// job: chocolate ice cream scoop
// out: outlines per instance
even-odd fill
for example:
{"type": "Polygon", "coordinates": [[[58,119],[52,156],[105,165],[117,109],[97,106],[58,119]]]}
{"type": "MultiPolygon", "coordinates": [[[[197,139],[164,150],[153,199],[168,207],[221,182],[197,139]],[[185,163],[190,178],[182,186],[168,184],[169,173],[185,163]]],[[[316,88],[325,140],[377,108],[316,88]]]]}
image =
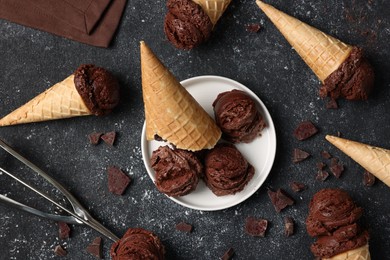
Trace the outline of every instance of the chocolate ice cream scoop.
{"type": "Polygon", "coordinates": [[[362,208],[356,206],[347,192],[340,189],[322,189],[313,196],[309,206],[309,214],[306,220],[306,228],[309,235],[314,237],[318,237],[317,241],[311,246],[312,253],[317,257],[331,257],[340,253],[366,245],[368,242],[368,231],[362,231],[357,223],[362,214],[362,208]]]}
{"type": "Polygon", "coordinates": [[[118,82],[114,76],[104,68],[97,67],[91,64],[87,64],[85,65],[81,65],[74,73],[74,83],[77,90],[85,104],[92,114],[99,116],[104,115],[110,113],[112,109],[118,105],[120,97],[119,88],[118,82]]]}
{"type": "Polygon", "coordinates": [[[259,135],[266,125],[261,114],[257,109],[255,101],[243,91],[234,89],[230,91],[224,92],[219,94],[213,103],[215,119],[217,124],[221,129],[223,133],[223,138],[234,143],[242,142],[249,143],[259,135]]]}
{"type": "Polygon", "coordinates": [[[254,167],[250,164],[247,161],[240,152],[233,144],[223,143],[216,146],[205,155],[205,174],[204,179],[207,186],[211,189],[213,193],[219,196],[234,194],[243,190],[244,188],[254,175],[254,167]]]}
{"type": "Polygon", "coordinates": [[[167,4],[168,12],[165,18],[164,31],[169,41],[176,47],[180,49],[191,49],[208,40],[212,31],[213,25],[209,17],[200,6],[191,0],[168,0],[167,4]]]}
{"type": "Polygon", "coordinates": [[[165,253],[165,249],[159,238],[151,232],[141,228],[129,228],[123,237],[112,245],[110,252],[111,258],[114,260],[137,259],[144,259],[163,260],[165,253]]]}
{"type": "Polygon", "coordinates": [[[328,76],[323,83],[320,89],[320,96],[323,97],[329,96],[334,99],[341,97],[350,100],[366,100],[373,89],[375,76],[373,67],[363,55],[363,50],[357,47],[353,47],[349,56],[338,68],[338,69],[328,76]]]}
{"type": "Polygon", "coordinates": [[[193,152],[179,149],[171,149],[167,146],[161,146],[155,151],[153,151],[151,159],[151,166],[155,172],[155,184],[159,191],[171,196],[183,196],[193,191],[196,187],[203,172],[203,166],[199,160],[194,154],[193,152]]]}

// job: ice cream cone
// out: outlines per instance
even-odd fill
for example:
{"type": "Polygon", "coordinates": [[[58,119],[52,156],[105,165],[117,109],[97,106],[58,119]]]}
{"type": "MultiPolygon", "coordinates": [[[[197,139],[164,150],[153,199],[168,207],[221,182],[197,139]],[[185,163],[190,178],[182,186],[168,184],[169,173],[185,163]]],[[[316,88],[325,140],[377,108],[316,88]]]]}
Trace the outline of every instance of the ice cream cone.
{"type": "Polygon", "coordinates": [[[206,12],[214,26],[215,26],[219,19],[222,15],[228,6],[230,4],[231,0],[193,0],[193,2],[194,2],[201,6],[204,11],[206,12]]]}
{"type": "Polygon", "coordinates": [[[37,122],[71,117],[80,116],[91,115],[91,113],[84,103],[74,84],[74,75],[72,74],[64,80],[54,85],[25,104],[4,117],[0,121],[0,126],[5,126],[26,123],[37,122]]]}
{"type": "Polygon", "coordinates": [[[220,138],[221,132],[214,121],[207,113],[161,62],[144,42],[141,40],[141,60],[142,86],[145,112],[146,130],[147,140],[153,140],[156,135],[173,144],[178,148],[194,151],[205,149],[211,149],[217,142],[220,138]]]}
{"type": "Polygon", "coordinates": [[[323,258],[323,260],[369,260],[371,259],[370,255],[369,248],[368,244],[367,244],[363,246],[352,250],[350,250],[334,256],[330,258],[323,258]]]}
{"type": "Polygon", "coordinates": [[[333,37],[328,35],[317,29],[305,23],[278,10],[272,6],[264,3],[264,2],[257,0],[256,3],[265,13],[283,35],[322,82],[344,62],[351,52],[352,46],[348,45],[333,37]]]}
{"type": "Polygon", "coordinates": [[[349,140],[333,136],[327,135],[326,138],[327,140],[349,156],[364,168],[386,184],[386,185],[390,187],[390,150],[388,150],[349,140]]]}

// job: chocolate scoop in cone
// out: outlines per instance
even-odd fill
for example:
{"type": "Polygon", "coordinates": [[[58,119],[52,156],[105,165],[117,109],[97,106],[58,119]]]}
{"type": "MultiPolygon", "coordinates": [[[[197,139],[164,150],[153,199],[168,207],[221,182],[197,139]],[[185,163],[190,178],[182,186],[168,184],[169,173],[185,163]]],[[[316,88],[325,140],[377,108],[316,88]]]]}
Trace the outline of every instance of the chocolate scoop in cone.
{"type": "Polygon", "coordinates": [[[374,75],[373,68],[363,56],[362,49],[346,44],[335,38],[301,21],[278,10],[272,6],[258,0],[255,2],[264,12],[288,41],[294,48],[305,62],[317,76],[323,84],[320,90],[320,95],[323,97],[329,96],[333,98],[343,97],[352,100],[366,99],[373,88],[374,80],[374,75]]]}
{"type": "Polygon", "coordinates": [[[178,81],[173,75],[162,63],[142,40],[140,44],[141,50],[141,62],[142,86],[145,112],[146,130],[147,140],[153,140],[156,135],[178,147],[176,148],[194,151],[213,148],[221,136],[221,132],[214,121],[200,105],[178,81]]]}
{"type": "Polygon", "coordinates": [[[350,157],[368,171],[374,175],[388,186],[390,187],[390,151],[382,148],[372,146],[354,141],[349,140],[329,135],[328,134],[325,138],[343,152],[350,157]]]}
{"type": "Polygon", "coordinates": [[[82,65],[71,75],[64,80],[54,85],[25,104],[4,117],[0,121],[0,126],[4,126],[52,120],[79,116],[94,115],[103,115],[108,113],[119,103],[119,86],[117,81],[109,72],[102,68],[95,67],[94,65],[82,65]]]}

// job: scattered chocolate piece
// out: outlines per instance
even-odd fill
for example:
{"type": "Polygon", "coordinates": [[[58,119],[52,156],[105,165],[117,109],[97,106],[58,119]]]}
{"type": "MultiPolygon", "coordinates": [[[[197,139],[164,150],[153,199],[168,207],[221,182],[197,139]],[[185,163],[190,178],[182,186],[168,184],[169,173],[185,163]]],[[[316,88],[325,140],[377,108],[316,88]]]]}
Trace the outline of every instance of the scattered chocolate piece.
{"type": "Polygon", "coordinates": [[[305,140],[314,135],[318,132],[318,130],[311,121],[304,121],[303,123],[302,121],[294,131],[293,135],[294,135],[296,139],[301,140],[299,141],[305,140]]]}
{"type": "Polygon", "coordinates": [[[292,234],[293,236],[294,230],[294,222],[292,218],[290,217],[285,217],[284,220],[284,232],[287,237],[291,236],[292,234]]]}
{"type": "Polygon", "coordinates": [[[279,212],[286,207],[290,205],[290,206],[294,204],[294,200],[284,191],[285,190],[279,189],[275,192],[269,189],[268,192],[269,197],[277,213],[278,212],[279,212]]]}
{"type": "Polygon", "coordinates": [[[94,132],[88,135],[89,142],[93,145],[95,145],[99,144],[100,140],[100,138],[103,134],[104,133],[100,133],[94,132]]]}
{"type": "Polygon", "coordinates": [[[337,137],[341,137],[342,133],[341,135],[341,132],[338,131],[337,133],[337,137]]]}
{"type": "Polygon", "coordinates": [[[63,222],[58,222],[59,230],[59,238],[63,240],[64,239],[65,239],[69,238],[70,234],[70,228],[67,223],[63,222]]]}
{"type": "Polygon", "coordinates": [[[131,181],[130,177],[125,174],[122,170],[115,166],[110,166],[107,168],[108,174],[108,188],[110,192],[115,194],[118,195],[122,195],[127,187],[131,181]]]}
{"type": "Polygon", "coordinates": [[[333,157],[331,160],[330,170],[332,173],[336,178],[340,178],[341,175],[344,170],[344,166],[343,165],[338,159],[338,158],[333,157]]]}
{"type": "Polygon", "coordinates": [[[250,32],[256,33],[261,29],[261,25],[259,24],[255,24],[256,23],[252,24],[248,24],[245,26],[247,31],[250,32]]]}
{"type": "Polygon", "coordinates": [[[249,217],[246,219],[245,228],[245,232],[251,236],[264,237],[267,229],[268,223],[268,221],[264,219],[257,219],[253,217],[249,217]]]}
{"type": "Polygon", "coordinates": [[[93,241],[93,242],[88,245],[86,249],[88,253],[89,253],[94,256],[100,259],[102,259],[102,238],[100,237],[96,237],[93,241]]]}
{"type": "Polygon", "coordinates": [[[176,225],[176,229],[180,231],[189,233],[192,232],[193,227],[191,227],[193,226],[187,223],[181,222],[176,225]]]}
{"type": "Polygon", "coordinates": [[[114,144],[116,137],[116,132],[114,131],[110,131],[112,132],[108,132],[102,135],[101,138],[105,143],[111,146],[114,146],[114,144]]]}
{"type": "Polygon", "coordinates": [[[61,256],[62,257],[67,255],[67,251],[63,248],[62,247],[61,245],[57,245],[54,249],[54,253],[58,256],[61,256]]]}
{"type": "Polygon", "coordinates": [[[165,140],[161,137],[159,135],[155,134],[154,136],[154,140],[157,141],[162,141],[160,142],[165,141],[167,140],[165,140]]]}
{"type": "Polygon", "coordinates": [[[290,185],[291,189],[295,192],[299,192],[304,190],[305,188],[306,190],[306,185],[302,183],[298,182],[294,182],[296,181],[290,183],[290,185]]]}
{"type": "Polygon", "coordinates": [[[330,159],[332,157],[330,153],[326,151],[322,151],[321,154],[322,157],[326,159],[330,159]]]}
{"type": "Polygon", "coordinates": [[[370,186],[374,185],[375,181],[376,181],[376,177],[374,175],[367,171],[364,171],[363,178],[363,182],[364,186],[370,187],[370,186]]]}
{"type": "Polygon", "coordinates": [[[336,100],[337,99],[330,98],[332,99],[329,99],[326,105],[326,108],[329,109],[338,109],[338,104],[336,100]]]}
{"type": "Polygon", "coordinates": [[[233,248],[229,248],[224,254],[221,258],[221,260],[231,260],[234,254],[234,250],[233,248]]]}
{"type": "Polygon", "coordinates": [[[327,171],[323,170],[318,170],[317,177],[316,175],[316,180],[320,181],[324,181],[329,177],[329,173],[327,171]]]}
{"type": "Polygon", "coordinates": [[[326,166],[327,165],[323,162],[318,162],[317,165],[317,169],[319,170],[323,170],[326,166]]]}
{"type": "Polygon", "coordinates": [[[293,163],[297,163],[302,161],[306,159],[311,155],[305,151],[302,150],[297,148],[294,148],[293,153],[293,160],[292,158],[293,163]]]}

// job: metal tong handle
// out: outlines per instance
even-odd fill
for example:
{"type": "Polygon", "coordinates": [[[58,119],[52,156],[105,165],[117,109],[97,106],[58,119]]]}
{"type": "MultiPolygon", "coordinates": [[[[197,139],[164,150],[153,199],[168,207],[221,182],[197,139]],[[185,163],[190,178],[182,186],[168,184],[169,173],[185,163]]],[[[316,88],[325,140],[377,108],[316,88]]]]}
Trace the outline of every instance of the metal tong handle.
{"type": "MultiPolygon", "coordinates": [[[[41,196],[66,212],[72,216],[75,220],[75,222],[82,223],[94,229],[103,235],[115,242],[120,239],[100,223],[92,217],[76,198],[59,183],[51,177],[38,167],[25,158],[4,142],[0,138],[0,147],[20,161],[34,171],[39,175],[45,179],[56,188],[67,198],[74,210],[73,212],[66,208],[38,190],[14,176],[10,173],[4,169],[0,168],[1,171],[35,192],[41,196]]],[[[6,200],[4,198],[6,196],[2,196],[3,201],[7,202],[8,204],[12,204],[20,209],[39,215],[43,217],[47,217],[51,218],[52,214],[48,214],[35,209],[31,210],[32,208],[10,199],[6,200]],[[40,213],[36,214],[37,211],[40,213]],[[23,205],[23,207],[19,206],[23,205]]]]}

